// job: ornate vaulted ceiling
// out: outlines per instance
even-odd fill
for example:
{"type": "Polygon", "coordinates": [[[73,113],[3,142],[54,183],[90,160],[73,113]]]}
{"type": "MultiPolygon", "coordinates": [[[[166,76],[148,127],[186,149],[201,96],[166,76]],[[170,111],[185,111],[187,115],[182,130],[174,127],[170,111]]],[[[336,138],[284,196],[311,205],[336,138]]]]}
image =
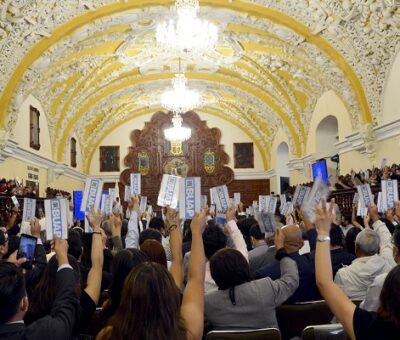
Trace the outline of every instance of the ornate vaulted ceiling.
{"type": "MultiPolygon", "coordinates": [[[[219,116],[239,126],[256,142],[263,154],[264,164],[268,166],[271,142],[280,126],[290,138],[292,154],[301,156],[305,149],[311,116],[317,99],[327,90],[333,90],[346,103],[354,129],[361,124],[379,121],[383,86],[400,39],[400,9],[397,0],[273,0],[267,1],[207,0],[200,2],[201,8],[200,15],[219,26],[220,36],[217,50],[201,58],[183,60],[190,87],[198,89],[206,99],[205,105],[197,111],[219,116]]],[[[176,56],[163,53],[157,49],[154,35],[156,23],[172,16],[171,1],[51,0],[0,0],[0,126],[6,131],[12,131],[21,104],[28,94],[33,94],[43,105],[47,115],[55,160],[63,161],[69,138],[74,134],[80,139],[84,161],[87,168],[96,147],[109,132],[132,118],[159,110],[159,97],[177,70],[178,62],[176,56]]]]}

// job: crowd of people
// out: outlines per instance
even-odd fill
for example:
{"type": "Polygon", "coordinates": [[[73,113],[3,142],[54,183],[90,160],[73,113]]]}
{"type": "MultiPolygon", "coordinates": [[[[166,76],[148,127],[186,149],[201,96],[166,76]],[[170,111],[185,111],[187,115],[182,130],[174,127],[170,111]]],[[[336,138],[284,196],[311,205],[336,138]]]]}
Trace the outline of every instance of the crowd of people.
{"type": "Polygon", "coordinates": [[[22,182],[17,179],[8,180],[4,178],[0,179],[0,194],[6,194],[12,196],[38,197],[38,189],[37,187],[29,186],[24,186],[22,182]]]}
{"type": "Polygon", "coordinates": [[[276,211],[276,229],[274,233],[263,233],[255,217],[242,214],[243,206],[226,210],[226,223],[221,226],[207,208],[202,209],[192,220],[182,221],[175,210],[166,207],[161,216],[149,216],[139,212],[140,197],[133,196],[124,215],[116,211],[108,217],[93,209],[88,220],[93,232],[87,233],[78,225],[72,223],[67,240],[45,240],[38,217],[32,220],[28,229],[24,231],[37,239],[33,265],[29,267],[25,266],[27,259],[17,256],[22,225],[17,217],[0,227],[0,339],[68,339],[73,338],[100,339],[201,339],[211,330],[243,330],[279,327],[275,311],[279,305],[324,300],[351,339],[400,339],[400,296],[397,290],[400,278],[400,203],[390,212],[391,220],[378,213],[376,206],[369,206],[367,217],[351,221],[340,215],[340,208],[333,202],[316,207],[316,217],[313,224],[298,206],[289,216],[282,216],[276,211]]]}
{"type": "MultiPolygon", "coordinates": [[[[336,176],[330,176],[328,180],[328,184],[332,190],[350,189],[354,188],[359,185],[364,184],[369,184],[372,186],[379,186],[382,180],[400,180],[400,164],[392,164],[391,166],[375,167],[371,169],[355,171],[356,170],[352,170],[349,174],[336,176]]],[[[286,193],[291,198],[295,192],[296,186],[289,186],[286,193]]],[[[307,186],[311,187],[313,184],[313,182],[302,183],[303,186],[307,186]]]]}

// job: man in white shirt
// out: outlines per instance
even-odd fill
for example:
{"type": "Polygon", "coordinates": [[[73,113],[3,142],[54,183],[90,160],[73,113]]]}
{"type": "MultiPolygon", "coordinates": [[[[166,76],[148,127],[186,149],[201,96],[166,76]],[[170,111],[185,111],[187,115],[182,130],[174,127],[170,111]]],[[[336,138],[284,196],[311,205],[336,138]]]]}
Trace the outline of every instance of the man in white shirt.
{"type": "Polygon", "coordinates": [[[362,300],[366,298],[367,291],[377,276],[389,272],[395,264],[392,253],[391,235],[385,224],[379,220],[377,209],[374,205],[369,208],[369,216],[373,223],[373,230],[368,227],[358,234],[356,240],[356,253],[357,259],[354,260],[351,265],[343,268],[338,271],[335,277],[335,282],[346,294],[351,300],[362,300]]]}
{"type": "MultiPolygon", "coordinates": [[[[366,310],[375,312],[378,310],[380,303],[380,294],[385,280],[387,275],[387,272],[376,277],[375,279],[368,289],[365,300],[360,304],[360,307],[366,310]]],[[[394,261],[398,264],[400,264],[400,229],[396,229],[393,235],[393,255],[394,261]]]]}

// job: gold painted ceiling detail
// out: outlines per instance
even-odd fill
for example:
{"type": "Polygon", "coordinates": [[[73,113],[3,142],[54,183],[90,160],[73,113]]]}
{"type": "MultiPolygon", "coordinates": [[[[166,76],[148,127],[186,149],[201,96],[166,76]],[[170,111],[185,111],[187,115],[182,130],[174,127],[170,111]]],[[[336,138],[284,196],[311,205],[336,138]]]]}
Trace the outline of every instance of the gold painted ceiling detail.
{"type": "MultiPolygon", "coordinates": [[[[220,37],[216,50],[203,58],[184,60],[184,67],[191,86],[199,91],[206,99],[205,106],[198,111],[223,117],[241,127],[258,144],[267,169],[270,156],[270,148],[276,132],[280,126],[289,137],[292,155],[302,156],[305,150],[310,120],[316,101],[325,91],[334,90],[346,104],[354,129],[362,124],[380,120],[383,87],[400,39],[400,10],[397,1],[313,0],[237,1],[211,0],[201,2],[200,16],[218,25],[220,37]]],[[[64,160],[69,139],[74,132],[82,145],[84,163],[86,169],[96,147],[105,136],[122,122],[159,109],[159,95],[166,88],[177,69],[177,56],[160,53],[155,42],[155,27],[159,21],[172,15],[170,1],[153,2],[149,1],[74,0],[67,1],[46,0],[0,0],[0,126],[9,131],[14,127],[20,105],[29,94],[33,94],[43,105],[48,119],[54,157],[60,161],[64,160]]]]}

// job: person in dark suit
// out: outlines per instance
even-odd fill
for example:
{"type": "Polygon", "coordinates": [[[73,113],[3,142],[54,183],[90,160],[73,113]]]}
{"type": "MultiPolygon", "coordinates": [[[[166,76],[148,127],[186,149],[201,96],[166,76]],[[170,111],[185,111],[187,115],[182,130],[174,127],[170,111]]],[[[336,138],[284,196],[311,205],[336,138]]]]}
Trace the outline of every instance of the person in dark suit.
{"type": "MultiPolygon", "coordinates": [[[[333,276],[335,276],[338,270],[342,268],[351,264],[356,257],[355,255],[350,253],[344,249],[344,242],[345,238],[343,233],[341,229],[338,225],[332,223],[330,231],[330,238],[331,256],[333,276]]],[[[315,253],[317,233],[315,227],[307,232],[310,242],[310,248],[312,251],[309,255],[310,258],[314,263],[315,259],[315,253]],[[309,236],[314,234],[312,237],[309,236]]]]}
{"type": "Polygon", "coordinates": [[[23,319],[27,311],[29,306],[24,277],[21,271],[15,264],[7,262],[0,263],[0,339],[8,339],[12,340],[23,339],[29,339],[33,340],[50,338],[55,339],[71,339],[72,331],[78,312],[79,304],[76,289],[78,282],[78,275],[69,264],[67,255],[68,245],[67,241],[56,239],[54,243],[54,249],[56,253],[58,263],[57,282],[56,280],[57,290],[56,298],[50,314],[40,319],[28,326],[25,325],[23,319]]]}
{"type": "MultiPolygon", "coordinates": [[[[297,264],[299,275],[299,286],[294,293],[285,303],[290,304],[301,302],[320,300],[320,296],[316,284],[314,267],[314,263],[309,258],[308,254],[300,255],[299,251],[302,247],[304,243],[302,237],[302,231],[297,225],[289,225],[282,228],[285,238],[284,248],[289,255],[297,264]]],[[[273,263],[258,270],[257,269],[255,276],[257,280],[265,277],[269,277],[273,280],[278,280],[281,276],[280,266],[279,261],[275,260],[273,263]]]]}

